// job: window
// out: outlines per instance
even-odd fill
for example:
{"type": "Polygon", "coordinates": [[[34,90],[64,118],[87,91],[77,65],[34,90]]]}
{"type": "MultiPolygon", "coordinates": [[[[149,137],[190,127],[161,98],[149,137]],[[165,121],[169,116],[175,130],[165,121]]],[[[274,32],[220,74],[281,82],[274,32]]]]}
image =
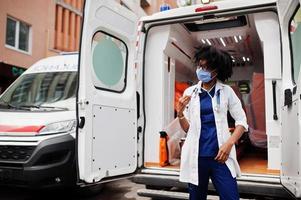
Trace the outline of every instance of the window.
{"type": "Polygon", "coordinates": [[[1,96],[0,101],[8,103],[15,106],[20,105],[31,106],[29,105],[40,106],[45,104],[49,104],[61,102],[70,98],[75,98],[77,86],[77,72],[45,72],[41,73],[35,73],[23,75],[1,96]]]}
{"type": "Polygon", "coordinates": [[[11,46],[15,46],[16,32],[16,21],[13,20],[9,18],[7,18],[6,36],[6,44],[11,46]]]}
{"type": "Polygon", "coordinates": [[[94,73],[93,74],[93,81],[96,88],[106,90],[118,92],[122,92],[125,88],[126,84],[126,79],[127,61],[128,51],[127,47],[125,43],[119,39],[106,33],[102,32],[97,32],[94,36],[92,42],[92,60],[94,73]]]}
{"type": "Polygon", "coordinates": [[[10,17],[7,17],[6,32],[6,45],[15,49],[21,50],[22,51],[29,52],[30,31],[30,25],[18,20],[16,20],[10,17]]]}
{"type": "Polygon", "coordinates": [[[299,73],[300,72],[301,56],[299,55],[301,51],[301,11],[300,6],[296,11],[291,20],[289,29],[290,31],[291,53],[292,55],[293,79],[295,83],[298,79],[299,73]]]}

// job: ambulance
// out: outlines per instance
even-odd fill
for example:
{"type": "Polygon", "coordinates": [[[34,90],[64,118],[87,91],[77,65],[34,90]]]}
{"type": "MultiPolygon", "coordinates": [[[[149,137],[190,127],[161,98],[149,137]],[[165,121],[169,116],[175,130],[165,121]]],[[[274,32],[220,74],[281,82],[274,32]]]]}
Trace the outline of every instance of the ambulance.
{"type": "MultiPolygon", "coordinates": [[[[184,183],[179,182],[179,162],[162,167],[159,163],[159,133],[175,120],[175,92],[177,83],[195,84],[197,82],[195,72],[196,67],[193,61],[194,48],[203,44],[216,46],[229,52],[233,60],[233,76],[226,82],[235,88],[245,106],[250,127],[242,146],[239,160],[242,176],[237,178],[240,195],[245,196],[260,196],[280,198],[301,197],[300,102],[300,53],[301,47],[300,0],[227,0],[184,7],[158,13],[138,19],[128,10],[113,1],[101,0],[97,1],[86,1],[79,58],[79,88],[77,96],[77,115],[78,125],[76,135],[76,143],[78,183],[82,185],[106,182],[126,177],[133,177],[134,182],[146,185],[146,189],[138,191],[141,196],[187,198],[187,193],[180,192],[188,186],[184,183]]],[[[209,191],[215,191],[210,182],[209,191]]]]}
{"type": "MultiPolygon", "coordinates": [[[[75,124],[73,118],[67,115],[70,109],[57,102],[46,102],[40,105],[17,105],[10,103],[2,94],[3,103],[11,112],[1,112],[2,129],[1,146],[9,155],[9,148],[18,149],[26,147],[31,156],[23,159],[30,159],[37,150],[38,143],[42,148],[51,144],[66,143],[60,147],[49,148],[49,152],[37,164],[55,166],[68,159],[68,140],[75,142],[75,166],[77,173],[77,184],[82,187],[103,183],[128,177],[133,177],[133,182],[145,184],[147,188],[139,191],[139,195],[166,198],[188,198],[185,192],[186,184],[179,182],[179,162],[174,162],[163,167],[159,163],[159,145],[160,137],[159,133],[175,121],[175,101],[177,85],[185,83],[189,85],[197,83],[193,58],[195,47],[203,44],[212,45],[230,52],[234,66],[233,75],[226,83],[235,88],[245,107],[250,128],[243,139],[236,145],[240,151],[238,160],[243,175],[237,179],[241,196],[262,196],[280,199],[294,197],[301,198],[300,114],[300,57],[298,53],[300,49],[300,0],[227,0],[169,10],[139,19],[128,9],[111,0],[85,1],[80,52],[79,51],[78,88],[76,95],[75,124]],[[16,111],[23,120],[11,119],[9,114],[16,111]],[[63,149],[58,159],[51,150],[63,149]],[[25,109],[40,113],[35,118],[32,111],[29,115],[25,109]],[[53,114],[53,118],[48,121],[45,112],[53,114]],[[30,119],[34,120],[30,125],[25,123],[30,119]],[[71,135],[75,130],[75,140],[71,135]],[[42,138],[48,138],[44,144],[42,138]]],[[[6,181],[8,177],[17,177],[20,169],[27,169],[25,165],[9,160],[1,163],[0,178],[6,181]]],[[[26,96],[32,102],[33,96],[38,99],[44,96],[28,92],[26,96]]],[[[59,182],[64,179],[55,173],[49,180],[59,182]]],[[[29,173],[27,181],[31,179],[30,172],[39,168],[35,166],[28,168],[29,173]]],[[[54,92],[54,99],[63,92],[54,92]]],[[[54,81],[58,84],[62,78],[58,78],[54,81]]],[[[74,99],[61,97],[63,101],[74,99]]],[[[57,88],[53,86],[47,94],[57,88]]],[[[209,190],[214,192],[214,188],[210,185],[209,190]]],[[[14,83],[7,91],[14,89],[14,83]]],[[[22,93],[14,98],[22,98],[22,93]]],[[[54,170],[57,174],[64,171],[54,170]]],[[[26,87],[26,81],[21,89],[26,87]]]]}
{"type": "Polygon", "coordinates": [[[76,102],[78,58],[78,54],[70,54],[51,57],[40,60],[23,73],[0,97],[0,185],[6,185],[37,188],[42,187],[74,185],[76,180],[75,149],[76,115],[76,102]]]}
{"type": "MultiPolygon", "coordinates": [[[[179,181],[179,162],[162,167],[159,163],[159,132],[166,129],[175,119],[175,92],[179,83],[193,84],[197,82],[195,72],[196,67],[193,61],[194,48],[203,44],[216,46],[229,52],[233,60],[233,76],[226,82],[236,90],[244,105],[250,127],[245,137],[236,146],[240,149],[238,161],[243,175],[237,178],[240,195],[245,196],[260,196],[280,198],[301,197],[300,102],[300,68],[301,56],[297,54],[301,49],[301,13],[299,0],[232,0],[213,2],[174,9],[158,13],[138,19],[128,10],[113,1],[102,0],[98,1],[86,1],[79,58],[79,87],[77,97],[77,115],[78,125],[76,135],[76,143],[78,183],[82,185],[106,182],[131,176],[136,183],[146,184],[146,188],[137,192],[142,196],[159,197],[187,198],[187,194],[180,191],[188,186],[179,181]]],[[[211,182],[208,190],[214,191],[211,182]]]]}

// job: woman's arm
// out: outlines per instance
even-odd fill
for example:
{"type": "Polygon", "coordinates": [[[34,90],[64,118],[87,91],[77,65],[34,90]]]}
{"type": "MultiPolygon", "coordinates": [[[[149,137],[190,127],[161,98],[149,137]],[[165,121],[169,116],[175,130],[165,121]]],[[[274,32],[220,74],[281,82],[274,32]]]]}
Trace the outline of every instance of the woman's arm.
{"type": "Polygon", "coordinates": [[[186,133],[188,132],[190,125],[188,121],[182,113],[182,116],[179,116],[178,114],[179,121],[182,128],[186,133]]]}
{"type": "Polygon", "coordinates": [[[223,163],[228,159],[230,152],[232,148],[242,135],[245,131],[245,128],[241,125],[237,125],[233,133],[229,139],[220,147],[218,154],[215,158],[218,161],[222,163],[223,163]]]}
{"type": "Polygon", "coordinates": [[[180,98],[177,106],[177,115],[179,119],[180,124],[183,130],[187,133],[190,125],[187,119],[184,114],[184,111],[186,108],[191,99],[191,96],[184,96],[180,98]]]}
{"type": "Polygon", "coordinates": [[[229,111],[232,117],[234,118],[235,122],[235,129],[233,133],[229,139],[220,147],[218,154],[215,159],[219,161],[224,163],[227,160],[230,153],[232,147],[239,139],[242,135],[248,128],[246,117],[246,115],[242,107],[242,105],[239,99],[235,93],[232,88],[229,88],[229,97],[228,101],[229,111]]]}
{"type": "Polygon", "coordinates": [[[238,141],[245,131],[245,130],[244,126],[240,125],[237,125],[234,130],[234,131],[231,136],[228,140],[227,142],[228,142],[233,145],[238,141]]]}

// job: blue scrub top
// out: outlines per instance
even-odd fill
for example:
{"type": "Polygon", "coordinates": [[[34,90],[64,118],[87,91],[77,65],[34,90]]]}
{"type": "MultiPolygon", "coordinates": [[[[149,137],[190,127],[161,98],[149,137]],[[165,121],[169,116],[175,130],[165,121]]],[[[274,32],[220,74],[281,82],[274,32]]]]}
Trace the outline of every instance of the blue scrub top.
{"type": "Polygon", "coordinates": [[[200,115],[201,125],[201,133],[199,141],[199,156],[202,157],[214,157],[217,155],[219,147],[218,146],[217,134],[215,120],[214,114],[212,106],[212,99],[215,93],[215,86],[208,92],[202,89],[201,88],[201,93],[199,93],[200,101],[200,109],[201,117],[200,115]]]}

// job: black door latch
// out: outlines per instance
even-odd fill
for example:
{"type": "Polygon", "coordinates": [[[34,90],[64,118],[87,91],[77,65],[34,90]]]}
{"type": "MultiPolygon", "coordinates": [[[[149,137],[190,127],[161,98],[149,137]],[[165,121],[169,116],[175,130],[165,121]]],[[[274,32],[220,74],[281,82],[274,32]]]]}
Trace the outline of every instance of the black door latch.
{"type": "Polygon", "coordinates": [[[80,118],[79,122],[78,127],[82,129],[84,127],[85,123],[85,117],[80,117],[80,118]]]}
{"type": "Polygon", "coordinates": [[[292,93],[291,89],[285,89],[284,94],[285,92],[284,97],[284,106],[286,106],[290,107],[292,104],[292,93]]]}

